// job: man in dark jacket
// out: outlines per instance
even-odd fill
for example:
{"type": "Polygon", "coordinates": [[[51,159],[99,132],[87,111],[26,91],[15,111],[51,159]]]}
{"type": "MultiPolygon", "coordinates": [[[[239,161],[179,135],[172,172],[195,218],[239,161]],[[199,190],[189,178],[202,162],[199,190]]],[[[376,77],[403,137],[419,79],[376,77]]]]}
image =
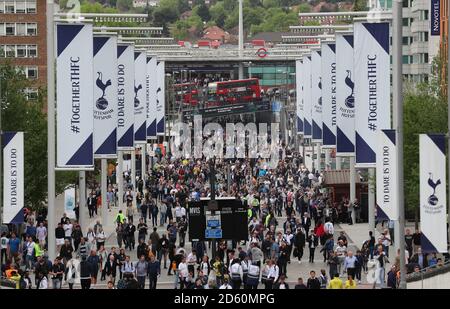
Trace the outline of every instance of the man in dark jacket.
{"type": "Polygon", "coordinates": [[[307,288],[310,289],[320,289],[320,281],[315,276],[315,271],[311,271],[310,274],[310,278],[308,278],[307,283],[307,288]]]}
{"type": "Polygon", "coordinates": [[[85,256],[83,256],[79,266],[80,268],[80,278],[81,288],[84,289],[90,289],[91,283],[92,265],[88,262],[87,261],[85,256]]]}
{"type": "Polygon", "coordinates": [[[303,252],[305,245],[306,239],[305,235],[301,229],[302,228],[298,228],[297,231],[297,232],[294,238],[294,244],[296,251],[297,256],[299,263],[300,263],[303,256],[303,252]]]}
{"type": "Polygon", "coordinates": [[[309,262],[314,263],[314,254],[319,242],[318,236],[315,234],[313,230],[311,230],[308,239],[308,244],[310,252],[309,261],[309,262]]]}
{"type": "Polygon", "coordinates": [[[112,281],[114,284],[115,282],[117,266],[117,263],[115,258],[114,255],[110,255],[108,260],[105,264],[104,270],[106,275],[109,276],[109,280],[107,281],[112,281]]]}
{"type": "Polygon", "coordinates": [[[396,270],[396,266],[394,265],[392,265],[391,270],[388,272],[387,277],[387,286],[392,289],[397,289],[397,285],[396,270]]]}
{"type": "Polygon", "coordinates": [[[161,272],[160,266],[160,262],[152,255],[150,258],[150,262],[148,264],[149,287],[149,289],[156,289],[157,283],[157,279],[161,272]]]}

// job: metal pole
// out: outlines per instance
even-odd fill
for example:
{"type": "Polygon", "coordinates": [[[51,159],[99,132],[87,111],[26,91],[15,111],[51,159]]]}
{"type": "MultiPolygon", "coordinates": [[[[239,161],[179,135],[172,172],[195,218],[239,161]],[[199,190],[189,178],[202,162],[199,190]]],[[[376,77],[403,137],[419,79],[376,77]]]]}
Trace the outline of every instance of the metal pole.
{"type": "Polygon", "coordinates": [[[238,46],[239,52],[239,56],[241,62],[243,57],[244,40],[244,36],[243,17],[243,0],[239,0],[239,22],[238,20],[239,28],[238,46]]]}
{"type": "Polygon", "coordinates": [[[402,78],[402,27],[402,0],[395,0],[393,3],[393,29],[392,33],[393,37],[393,58],[392,62],[393,66],[393,97],[394,127],[397,133],[397,141],[398,149],[397,154],[398,190],[398,197],[399,229],[399,239],[397,240],[400,250],[400,283],[399,288],[406,289],[405,247],[404,232],[405,222],[404,199],[403,162],[403,115],[402,78]]]}
{"type": "MultiPolygon", "coordinates": [[[[356,177],[355,162],[356,164],[355,156],[351,156],[350,159],[350,203],[353,203],[356,197],[356,177]]],[[[351,215],[352,221],[354,225],[356,222],[356,216],[355,211],[353,208],[351,215]]]]}
{"type": "Polygon", "coordinates": [[[369,231],[371,231],[374,235],[375,223],[375,182],[374,184],[375,178],[375,168],[369,168],[368,171],[369,175],[368,198],[368,217],[369,231]]]}
{"type": "Polygon", "coordinates": [[[47,99],[48,135],[47,139],[48,157],[47,171],[48,183],[48,230],[48,256],[50,260],[54,260],[56,256],[56,249],[55,228],[56,224],[55,219],[55,143],[55,98],[54,53],[54,0],[47,0],[46,14],[47,22],[47,99]]]}
{"type": "Polygon", "coordinates": [[[108,225],[108,217],[107,200],[106,196],[107,192],[107,159],[102,157],[101,162],[101,191],[102,211],[102,222],[104,228],[108,225]]]}
{"type": "Polygon", "coordinates": [[[244,75],[243,73],[244,69],[243,64],[243,59],[244,39],[243,18],[243,0],[239,0],[239,15],[238,26],[239,30],[238,39],[238,47],[239,65],[239,69],[238,73],[239,77],[240,80],[244,79],[244,75]]]}
{"type": "Polygon", "coordinates": [[[335,161],[336,159],[335,169],[337,170],[341,170],[341,168],[342,158],[337,156],[336,155],[335,161]]]}
{"type": "MultiPolygon", "coordinates": [[[[450,25],[450,24],[447,20],[447,25],[449,32],[448,30],[446,38],[447,42],[447,74],[449,74],[450,76],[450,61],[448,61],[450,58],[450,50],[448,42],[449,41],[450,25]]],[[[448,109],[448,130],[449,146],[450,144],[450,109],[449,107],[448,109]]],[[[450,107],[450,85],[447,81],[447,96],[448,106],[450,107]]],[[[448,204],[447,221],[449,225],[450,223],[450,198],[448,198],[448,204]]],[[[447,158],[449,163],[448,166],[448,177],[450,177],[450,154],[448,154],[447,158]]],[[[450,4],[447,0],[447,7],[448,11],[447,15],[447,19],[449,19],[450,9],[450,4]]],[[[450,241],[450,227],[448,230],[448,241],[450,241]]],[[[450,252],[450,245],[449,247],[449,254],[450,252]]],[[[449,193],[450,191],[450,185],[449,187],[449,193]]]]}
{"type": "MultiPolygon", "coordinates": [[[[141,178],[143,182],[143,188],[145,188],[145,184],[146,168],[146,144],[142,144],[141,147],[141,178]]],[[[170,124],[169,127],[170,129],[170,124]]]]}
{"type": "MultiPolygon", "coordinates": [[[[3,155],[2,135],[2,127],[1,123],[2,109],[2,76],[0,71],[0,147],[0,176],[3,175],[3,169],[2,171],[3,165],[3,160],[2,153],[3,155]]],[[[3,224],[3,179],[0,179],[0,224],[3,224]]],[[[1,260],[0,258],[0,268],[1,266],[1,260]]]]}
{"type": "Polygon", "coordinates": [[[321,171],[321,150],[320,143],[316,143],[316,154],[317,152],[316,159],[316,167],[319,172],[321,171]]]}
{"type": "Polygon", "coordinates": [[[80,171],[79,174],[79,223],[84,234],[85,232],[86,234],[86,229],[88,225],[87,223],[88,223],[86,219],[86,208],[87,210],[86,204],[87,200],[86,191],[86,172],[84,171],[80,171]]]}
{"type": "Polygon", "coordinates": [[[131,178],[133,190],[132,189],[133,195],[133,204],[136,208],[137,207],[136,202],[136,194],[137,190],[136,185],[136,159],[135,150],[134,148],[131,152],[131,178]]]}
{"type": "Polygon", "coordinates": [[[122,209],[123,205],[123,195],[124,191],[123,174],[123,152],[122,150],[118,150],[118,158],[116,170],[116,180],[118,187],[118,204],[117,206],[119,210],[122,209]]]}
{"type": "MultiPolygon", "coordinates": [[[[215,200],[215,159],[210,159],[210,188],[211,192],[210,196],[210,200],[213,201],[215,200]]],[[[216,247],[216,239],[212,239],[211,248],[212,252],[212,259],[214,260],[216,256],[217,252],[216,247]]],[[[215,210],[211,210],[211,215],[215,215],[215,210]]]]}
{"type": "Polygon", "coordinates": [[[325,149],[325,170],[329,170],[331,169],[330,158],[330,149],[325,149]]]}

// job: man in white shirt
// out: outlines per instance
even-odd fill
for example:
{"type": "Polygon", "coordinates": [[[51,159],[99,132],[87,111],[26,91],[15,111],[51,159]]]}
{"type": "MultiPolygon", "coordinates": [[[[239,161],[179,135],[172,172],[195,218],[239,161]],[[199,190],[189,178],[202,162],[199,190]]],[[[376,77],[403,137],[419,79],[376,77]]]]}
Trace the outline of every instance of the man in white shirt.
{"type": "Polygon", "coordinates": [[[187,261],[188,271],[194,273],[195,273],[195,265],[197,260],[196,251],[197,250],[192,250],[192,251],[187,257],[187,261]]]}
{"type": "Polygon", "coordinates": [[[180,284],[180,289],[182,289],[184,288],[187,281],[187,279],[189,275],[188,267],[186,263],[186,259],[187,258],[183,257],[181,262],[179,263],[178,268],[178,272],[180,284]]]}
{"type": "Polygon", "coordinates": [[[243,270],[241,265],[239,259],[234,259],[230,268],[231,279],[232,285],[234,289],[240,289],[241,284],[243,279],[243,270]]]}
{"type": "Polygon", "coordinates": [[[325,233],[327,233],[329,235],[333,235],[334,233],[334,228],[333,223],[328,220],[324,225],[324,229],[325,233]]]}
{"type": "Polygon", "coordinates": [[[36,236],[38,240],[40,245],[45,246],[45,242],[47,235],[47,230],[45,226],[44,226],[42,221],[38,227],[37,226],[36,232],[36,236]]]}
{"type": "Polygon", "coordinates": [[[63,225],[63,226],[65,233],[65,238],[70,240],[69,241],[71,242],[72,237],[73,225],[70,221],[67,221],[67,223],[63,225]]]}
{"type": "Polygon", "coordinates": [[[338,258],[339,263],[338,267],[338,271],[341,275],[341,270],[345,260],[345,257],[347,249],[342,240],[340,240],[335,250],[336,255],[338,258]]]}
{"type": "Polygon", "coordinates": [[[34,249],[35,244],[31,236],[28,236],[27,238],[27,242],[25,243],[26,253],[25,261],[26,269],[27,270],[33,269],[34,249]]]}

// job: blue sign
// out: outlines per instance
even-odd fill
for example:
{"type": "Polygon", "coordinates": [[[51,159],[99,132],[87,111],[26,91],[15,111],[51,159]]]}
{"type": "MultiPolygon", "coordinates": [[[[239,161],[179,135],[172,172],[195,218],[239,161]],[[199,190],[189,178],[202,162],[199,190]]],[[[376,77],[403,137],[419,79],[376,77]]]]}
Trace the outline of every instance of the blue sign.
{"type": "Polygon", "coordinates": [[[207,220],[207,227],[210,228],[215,228],[220,227],[220,221],[216,219],[211,219],[213,220],[207,220]]]}
{"type": "Polygon", "coordinates": [[[222,237],[222,229],[206,229],[205,232],[205,238],[221,239],[222,237]]]}
{"type": "Polygon", "coordinates": [[[431,19],[430,17],[431,23],[431,35],[434,36],[439,36],[440,34],[440,0],[431,0],[431,11],[430,9],[431,15],[431,19]]]}

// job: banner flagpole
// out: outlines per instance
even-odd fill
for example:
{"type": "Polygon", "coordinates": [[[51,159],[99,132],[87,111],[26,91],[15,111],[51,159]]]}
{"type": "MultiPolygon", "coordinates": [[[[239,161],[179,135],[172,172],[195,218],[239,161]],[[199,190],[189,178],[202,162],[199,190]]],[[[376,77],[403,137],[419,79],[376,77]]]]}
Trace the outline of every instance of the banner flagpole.
{"type": "Polygon", "coordinates": [[[54,52],[54,0],[47,0],[46,14],[47,22],[47,119],[48,117],[47,124],[48,134],[47,138],[48,158],[47,166],[48,188],[48,213],[47,217],[48,223],[48,259],[53,261],[56,256],[55,221],[55,138],[55,95],[54,52]]]}
{"type": "Polygon", "coordinates": [[[399,288],[406,289],[406,276],[405,253],[405,241],[404,236],[405,220],[404,201],[403,158],[403,115],[402,78],[402,0],[395,0],[393,3],[393,29],[392,33],[393,37],[393,58],[392,62],[393,66],[393,112],[394,128],[397,134],[397,155],[398,191],[398,204],[399,225],[398,242],[400,250],[400,283],[399,288]]]}

